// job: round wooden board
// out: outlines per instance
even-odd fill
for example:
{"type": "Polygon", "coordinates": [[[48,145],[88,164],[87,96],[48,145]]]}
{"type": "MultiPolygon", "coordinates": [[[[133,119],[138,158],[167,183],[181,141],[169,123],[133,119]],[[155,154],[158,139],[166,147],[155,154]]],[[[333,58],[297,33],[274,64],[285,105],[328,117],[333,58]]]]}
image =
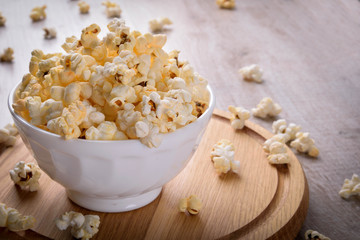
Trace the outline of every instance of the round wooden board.
{"type": "MultiPolygon", "coordinates": [[[[301,166],[293,152],[288,149],[291,160],[290,164],[275,166],[269,164],[262,149],[263,142],[273,135],[266,130],[247,120],[245,129],[236,131],[229,125],[228,114],[219,110],[215,110],[213,115],[200,144],[192,159],[184,170],[175,178],[164,186],[163,190],[159,197],[150,204],[140,209],[123,213],[102,213],[90,211],[80,207],[68,200],[64,188],[52,180],[44,173],[40,180],[40,190],[33,193],[21,190],[11,182],[8,171],[20,160],[29,161],[35,161],[20,139],[12,149],[5,150],[0,157],[0,201],[11,207],[17,208],[21,213],[34,216],[38,221],[33,230],[15,234],[19,238],[43,239],[47,237],[57,239],[71,239],[70,230],[61,231],[56,228],[54,220],[65,212],[71,210],[80,212],[84,214],[98,214],[101,219],[100,231],[92,239],[293,239],[297,234],[305,218],[308,206],[308,186],[301,166]],[[218,176],[215,171],[210,158],[210,153],[213,145],[222,138],[230,139],[235,144],[235,159],[240,161],[241,165],[238,174],[232,173],[218,176]],[[203,208],[197,216],[190,216],[178,211],[177,206],[179,199],[192,195],[197,195],[203,202],[203,208]]],[[[0,236],[16,236],[1,228],[0,236]]]]}

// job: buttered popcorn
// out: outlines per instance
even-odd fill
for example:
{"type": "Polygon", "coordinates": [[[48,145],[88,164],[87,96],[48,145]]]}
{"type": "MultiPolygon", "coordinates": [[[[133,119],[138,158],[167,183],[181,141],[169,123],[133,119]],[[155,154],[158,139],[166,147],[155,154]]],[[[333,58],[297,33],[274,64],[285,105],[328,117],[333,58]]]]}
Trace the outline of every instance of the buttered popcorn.
{"type": "Polygon", "coordinates": [[[264,98],[263,98],[258,105],[254,108],[252,110],[253,115],[256,117],[262,118],[271,117],[277,116],[282,110],[281,106],[279,104],[275,103],[274,103],[272,99],[268,97],[264,98]]]}
{"type": "Polygon", "coordinates": [[[39,187],[39,183],[38,181],[41,175],[40,168],[34,163],[25,163],[24,161],[20,161],[15,165],[14,169],[10,170],[10,176],[13,181],[15,184],[20,186],[22,190],[29,188],[30,192],[37,191],[39,187]]]}
{"type": "Polygon", "coordinates": [[[149,25],[151,32],[159,32],[163,31],[165,26],[167,25],[171,25],[172,23],[172,22],[169,18],[165,17],[160,17],[162,18],[153,19],[149,21],[149,25]]]}
{"type": "Polygon", "coordinates": [[[262,83],[263,80],[262,79],[263,71],[258,65],[254,64],[247,66],[240,69],[239,72],[242,76],[245,81],[253,81],[258,83],[262,83]]]}
{"type": "Polygon", "coordinates": [[[231,126],[235,129],[241,129],[244,127],[245,123],[246,120],[250,118],[250,112],[247,110],[241,107],[236,107],[232,105],[231,104],[228,108],[228,110],[232,113],[232,117],[230,118],[231,124],[231,126]]]}
{"type": "Polygon", "coordinates": [[[284,134],[277,134],[265,141],[263,145],[263,149],[267,154],[268,152],[268,157],[269,163],[274,164],[285,164],[290,162],[290,158],[288,154],[287,153],[286,145],[285,145],[288,138],[288,136],[284,134]]]}
{"type": "Polygon", "coordinates": [[[319,155],[319,151],[317,147],[315,146],[315,142],[311,137],[310,139],[310,134],[307,132],[298,132],[296,135],[296,139],[290,143],[290,146],[294,148],[299,152],[306,153],[310,156],[312,157],[316,157],[319,155]]]}
{"type": "Polygon", "coordinates": [[[90,9],[90,5],[86,2],[84,1],[80,1],[78,4],[80,13],[82,14],[86,14],[88,13],[90,9]]]}
{"type": "Polygon", "coordinates": [[[46,39],[51,39],[56,38],[57,33],[55,29],[56,28],[43,28],[44,32],[45,32],[44,37],[46,39]]]}
{"type": "Polygon", "coordinates": [[[4,227],[8,228],[8,230],[16,232],[17,231],[22,231],[27,230],[33,227],[34,227],[36,220],[34,217],[21,215],[16,209],[7,206],[3,203],[0,203],[0,227],[4,227]]]}
{"type": "Polygon", "coordinates": [[[0,27],[5,25],[6,22],[6,18],[3,16],[1,12],[0,13],[0,27]]]}
{"type": "Polygon", "coordinates": [[[358,175],[354,173],[351,179],[346,179],[345,178],[344,183],[340,191],[339,190],[339,195],[344,198],[347,199],[352,196],[360,196],[360,179],[358,175]]]}
{"type": "Polygon", "coordinates": [[[30,12],[30,17],[33,21],[37,21],[44,20],[46,18],[46,14],[45,10],[47,6],[45,5],[42,6],[38,6],[32,9],[31,14],[30,12]]]}
{"type": "Polygon", "coordinates": [[[0,54],[0,61],[3,62],[12,62],[13,58],[14,60],[13,53],[14,55],[14,51],[13,49],[9,47],[10,48],[6,48],[2,54],[0,54]]]}
{"type": "Polygon", "coordinates": [[[115,3],[108,0],[102,3],[106,8],[106,13],[107,17],[111,18],[114,17],[120,17],[122,11],[119,5],[115,3]]]}
{"type": "Polygon", "coordinates": [[[278,134],[284,134],[286,138],[286,143],[295,139],[296,138],[296,134],[301,130],[301,126],[291,123],[287,126],[286,120],[282,119],[280,119],[278,120],[273,122],[272,127],[273,133],[278,134]]]}
{"type": "Polygon", "coordinates": [[[216,3],[220,8],[231,9],[235,8],[235,0],[216,0],[216,3]]]}
{"type": "Polygon", "coordinates": [[[179,202],[178,207],[180,212],[187,212],[193,215],[197,215],[202,208],[202,203],[200,199],[197,196],[193,195],[189,196],[191,197],[181,199],[179,202]]]}
{"type": "Polygon", "coordinates": [[[62,46],[66,53],[56,53],[46,54],[39,50],[33,50],[29,68],[30,73],[26,74],[16,92],[16,100],[13,105],[14,111],[32,124],[41,128],[60,135],[66,139],[83,138],[91,140],[107,140],[138,139],[144,144],[150,147],[158,147],[161,142],[161,134],[171,132],[193,122],[205,112],[208,107],[209,99],[209,93],[207,89],[207,81],[194,71],[188,62],[178,60],[179,51],[165,52],[162,48],[166,42],[166,35],[155,35],[148,33],[143,35],[137,31],[131,31],[121,20],[115,19],[108,24],[109,31],[102,40],[98,36],[101,30],[98,25],[93,24],[83,29],[80,39],[74,36],[67,38],[62,46]]]}
{"type": "Polygon", "coordinates": [[[93,237],[99,230],[100,221],[100,217],[96,215],[84,215],[80,213],[72,211],[64,213],[60,218],[55,221],[57,227],[61,230],[66,230],[70,225],[71,229],[71,235],[77,239],[87,240],[93,237]]]}
{"type": "Polygon", "coordinates": [[[312,230],[307,230],[305,233],[305,239],[308,240],[331,240],[331,239],[316,231],[312,230]]]}
{"type": "Polygon", "coordinates": [[[16,136],[18,133],[18,131],[14,124],[7,124],[4,128],[0,129],[0,145],[2,145],[2,144],[7,147],[9,147],[15,145],[17,139],[16,136]]]}
{"type": "Polygon", "coordinates": [[[211,158],[214,164],[217,174],[226,173],[231,170],[236,173],[240,165],[240,162],[234,160],[235,150],[233,143],[230,140],[226,139],[222,139],[214,145],[211,154],[211,158]]]}

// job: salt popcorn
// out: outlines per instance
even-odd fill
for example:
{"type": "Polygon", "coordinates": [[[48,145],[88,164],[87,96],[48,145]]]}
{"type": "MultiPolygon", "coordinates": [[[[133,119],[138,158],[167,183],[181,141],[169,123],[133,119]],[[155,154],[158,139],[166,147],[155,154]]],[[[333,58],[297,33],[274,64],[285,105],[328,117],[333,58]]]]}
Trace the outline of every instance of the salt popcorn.
{"type": "Polygon", "coordinates": [[[149,25],[151,32],[159,32],[164,30],[164,26],[173,24],[172,23],[172,22],[169,18],[165,17],[160,17],[162,18],[153,19],[149,21],[149,25]]]}
{"type": "Polygon", "coordinates": [[[103,4],[106,8],[106,13],[107,17],[111,18],[114,17],[120,17],[122,11],[119,5],[115,3],[108,0],[103,2],[102,1],[102,6],[103,4]]]}
{"type": "Polygon", "coordinates": [[[263,71],[258,65],[254,64],[247,66],[240,69],[239,68],[239,72],[242,76],[245,81],[253,81],[258,83],[262,83],[263,80],[262,79],[263,71]]]}
{"type": "Polygon", "coordinates": [[[71,227],[71,235],[77,239],[87,240],[93,237],[99,230],[100,221],[100,217],[96,215],[84,215],[80,213],[72,211],[64,213],[60,218],[55,221],[57,227],[61,230],[65,230],[69,227],[71,227]]]}
{"type": "Polygon", "coordinates": [[[20,186],[22,190],[26,189],[28,188],[31,192],[36,191],[38,190],[39,186],[39,182],[38,182],[41,175],[40,168],[34,163],[25,163],[24,161],[20,161],[15,165],[14,169],[10,170],[10,176],[12,180],[15,184],[20,186]]]}
{"type": "Polygon", "coordinates": [[[226,173],[231,170],[236,173],[240,165],[240,162],[234,160],[235,150],[233,143],[229,140],[225,139],[222,139],[214,145],[211,154],[211,158],[214,164],[217,174],[226,173]]]}
{"type": "Polygon", "coordinates": [[[279,104],[275,103],[274,103],[272,99],[268,97],[264,98],[263,98],[258,105],[254,108],[252,110],[253,115],[256,117],[262,118],[271,117],[277,116],[282,110],[281,106],[279,104]]]}
{"type": "Polygon", "coordinates": [[[89,12],[90,6],[89,4],[84,1],[80,1],[78,4],[80,13],[83,14],[87,14],[89,12]]]}
{"type": "Polygon", "coordinates": [[[5,25],[6,22],[6,18],[3,16],[1,12],[0,13],[0,27],[5,25]]]}
{"type": "Polygon", "coordinates": [[[288,154],[287,153],[286,146],[284,143],[278,142],[274,142],[274,143],[270,145],[269,153],[268,157],[269,163],[274,164],[286,164],[290,162],[290,159],[288,154]]]}
{"type": "Polygon", "coordinates": [[[285,134],[286,138],[286,142],[294,140],[296,138],[296,134],[301,130],[301,126],[291,123],[287,126],[287,123],[285,119],[280,119],[278,120],[273,122],[272,127],[273,133],[278,134],[285,134]]]}
{"type": "Polygon", "coordinates": [[[250,118],[250,112],[247,110],[241,107],[236,107],[232,105],[231,104],[228,108],[228,110],[232,113],[232,117],[230,118],[231,126],[235,129],[241,129],[244,127],[245,123],[246,120],[250,118]]]}
{"type": "Polygon", "coordinates": [[[193,215],[197,215],[202,208],[202,203],[200,199],[197,196],[193,195],[189,196],[191,197],[181,199],[179,202],[178,207],[180,212],[187,212],[193,215]]]}
{"type": "Polygon", "coordinates": [[[46,39],[51,39],[56,38],[57,33],[55,29],[56,28],[43,28],[44,32],[45,32],[44,37],[46,39]]]}
{"type": "Polygon", "coordinates": [[[0,129],[0,145],[3,145],[7,147],[14,146],[16,142],[17,139],[16,136],[18,133],[18,131],[15,125],[13,124],[7,124],[4,128],[0,129]]]}
{"type": "Polygon", "coordinates": [[[296,135],[296,139],[290,143],[290,146],[294,148],[299,152],[306,153],[310,156],[312,157],[316,157],[319,155],[319,151],[317,147],[315,146],[315,142],[311,137],[310,139],[310,134],[307,132],[298,132],[296,135]]]}
{"type": "Polygon", "coordinates": [[[34,227],[36,220],[34,217],[30,216],[21,215],[16,209],[6,206],[4,203],[0,203],[0,227],[4,227],[8,228],[8,230],[16,232],[17,231],[22,231],[27,230],[33,227],[34,227]]]}
{"type": "Polygon", "coordinates": [[[47,6],[45,5],[42,6],[38,6],[32,9],[31,14],[30,12],[30,17],[33,21],[37,21],[44,20],[46,18],[46,14],[45,10],[47,6]]]}
{"type": "Polygon", "coordinates": [[[6,48],[2,54],[0,54],[0,62],[12,62],[13,58],[14,60],[13,53],[14,55],[14,51],[13,49],[9,47],[10,48],[6,48]]]}
{"type": "Polygon", "coordinates": [[[343,198],[347,199],[352,196],[360,196],[360,179],[358,175],[354,173],[351,179],[346,179],[345,178],[344,183],[340,191],[339,190],[339,195],[343,198]]]}
{"type": "Polygon", "coordinates": [[[322,234],[319,233],[319,232],[312,230],[307,230],[305,233],[305,239],[308,240],[329,240],[331,239],[327,237],[322,234]]]}

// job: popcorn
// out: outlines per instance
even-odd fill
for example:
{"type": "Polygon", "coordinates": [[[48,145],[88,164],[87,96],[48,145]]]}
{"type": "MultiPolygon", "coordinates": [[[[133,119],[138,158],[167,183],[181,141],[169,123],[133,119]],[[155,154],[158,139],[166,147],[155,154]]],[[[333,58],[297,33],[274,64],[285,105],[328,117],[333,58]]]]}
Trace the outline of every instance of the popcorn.
{"type": "Polygon", "coordinates": [[[258,65],[254,64],[253,65],[247,66],[240,69],[239,72],[242,76],[245,81],[254,81],[258,83],[262,83],[262,79],[263,71],[258,65]]]}
{"type": "Polygon", "coordinates": [[[213,146],[213,149],[211,153],[211,158],[214,164],[217,174],[226,173],[231,169],[233,172],[237,172],[237,171],[240,165],[240,162],[234,160],[235,149],[233,144],[230,140],[224,139],[222,139],[213,146]]]}
{"type": "Polygon", "coordinates": [[[180,212],[187,212],[193,215],[197,215],[202,208],[202,203],[200,199],[197,196],[193,195],[189,196],[191,197],[181,199],[179,202],[178,207],[180,212]]]}
{"type": "Polygon", "coordinates": [[[264,142],[263,149],[266,153],[269,153],[270,151],[270,147],[273,143],[278,142],[283,143],[281,144],[285,144],[287,140],[287,136],[284,134],[277,134],[272,137],[268,139],[264,142]]]}
{"type": "Polygon", "coordinates": [[[293,123],[290,123],[288,127],[286,121],[287,120],[281,119],[278,120],[273,122],[272,127],[273,133],[278,134],[285,134],[286,138],[286,143],[295,139],[296,138],[296,134],[301,130],[301,126],[297,125],[293,123]]]}
{"type": "Polygon", "coordinates": [[[67,54],[55,53],[46,54],[40,50],[33,50],[29,67],[29,73],[24,76],[22,82],[16,92],[16,98],[13,105],[15,112],[29,122],[41,128],[62,136],[66,139],[83,138],[90,140],[112,140],[137,139],[149,147],[158,147],[161,143],[161,134],[171,132],[193,122],[205,112],[208,107],[210,94],[207,88],[207,81],[194,71],[188,62],[178,60],[179,51],[166,52],[162,49],[166,42],[166,35],[161,34],[155,35],[150,33],[142,34],[137,31],[130,31],[123,21],[118,19],[113,19],[107,26],[109,31],[102,40],[98,36],[101,30],[97,24],[93,24],[83,29],[80,38],[74,36],[67,38],[62,46],[67,54]]]}
{"type": "Polygon", "coordinates": [[[321,234],[316,231],[312,230],[307,230],[305,234],[305,239],[308,240],[329,240],[331,239],[321,234]]]}
{"type": "Polygon", "coordinates": [[[3,16],[1,12],[0,13],[0,27],[5,25],[6,22],[6,18],[3,16]]]}
{"type": "Polygon", "coordinates": [[[79,8],[81,14],[87,14],[89,12],[90,6],[89,4],[84,1],[80,1],[78,4],[79,8]]]}
{"type": "Polygon", "coordinates": [[[317,147],[315,146],[315,142],[311,137],[310,139],[310,135],[308,132],[302,133],[304,132],[298,132],[296,135],[296,139],[290,143],[290,146],[294,148],[299,152],[306,153],[310,156],[313,157],[317,157],[319,153],[319,151],[317,147]]]}
{"type": "Polygon", "coordinates": [[[149,25],[151,32],[159,32],[164,30],[164,26],[167,25],[171,25],[172,23],[172,22],[169,18],[165,17],[160,18],[154,19],[153,19],[149,21],[149,25]]]}
{"type": "Polygon", "coordinates": [[[13,55],[14,51],[13,49],[9,47],[10,48],[7,48],[5,49],[3,54],[0,54],[0,62],[12,62],[13,58],[14,59],[13,55]]]}
{"type": "Polygon", "coordinates": [[[235,129],[241,129],[244,127],[245,121],[246,120],[250,118],[250,112],[247,110],[241,107],[236,107],[232,105],[231,104],[228,108],[228,110],[232,113],[232,117],[230,118],[231,126],[235,129]]]}
{"type": "Polygon", "coordinates": [[[286,146],[284,143],[278,142],[274,142],[274,143],[270,145],[268,160],[269,160],[269,163],[274,164],[286,164],[290,162],[290,159],[287,153],[286,146]]]}
{"type": "Polygon", "coordinates": [[[16,232],[17,231],[22,231],[27,230],[33,227],[34,227],[36,220],[34,217],[30,216],[24,216],[19,213],[16,209],[8,207],[3,203],[0,203],[0,227],[6,227],[9,229],[8,230],[16,232]]]}
{"type": "Polygon", "coordinates": [[[10,176],[12,180],[15,184],[20,186],[22,190],[29,188],[30,192],[37,191],[39,187],[39,183],[38,181],[41,175],[40,169],[36,164],[32,163],[25,163],[24,161],[20,161],[15,165],[14,169],[10,170],[10,176]]]}
{"type": "Polygon", "coordinates": [[[93,237],[99,230],[100,221],[100,217],[96,215],[84,215],[80,213],[72,211],[64,213],[60,218],[55,221],[57,227],[61,230],[66,230],[70,225],[71,227],[71,235],[77,239],[87,240],[93,237]]]}
{"type": "Polygon", "coordinates": [[[56,28],[43,28],[44,32],[45,32],[44,37],[46,39],[51,39],[56,38],[57,33],[55,29],[56,28]]]}
{"type": "Polygon", "coordinates": [[[103,2],[102,1],[102,6],[103,4],[106,8],[106,14],[108,18],[116,17],[120,17],[122,11],[119,5],[115,3],[108,0],[103,2]]]}
{"type": "Polygon", "coordinates": [[[7,124],[4,128],[0,129],[0,144],[2,144],[7,147],[15,145],[16,140],[16,136],[18,133],[18,131],[14,124],[7,124]]]}
{"type": "Polygon", "coordinates": [[[282,109],[280,105],[276,103],[274,103],[272,99],[267,97],[265,98],[263,98],[257,106],[257,107],[252,109],[252,112],[255,117],[264,118],[268,117],[266,116],[273,117],[277,115],[281,112],[282,109]]]}
{"type": "Polygon", "coordinates": [[[360,179],[358,175],[354,173],[351,179],[346,179],[345,178],[344,183],[339,193],[339,195],[343,198],[347,199],[352,196],[360,196],[360,179]]]}
{"type": "Polygon", "coordinates": [[[47,6],[45,5],[41,6],[43,7],[37,7],[33,8],[30,14],[30,18],[34,21],[38,21],[43,20],[47,17],[46,16],[45,10],[47,6]]]}
{"type": "Polygon", "coordinates": [[[216,4],[221,8],[227,9],[231,9],[235,8],[235,0],[216,0],[216,4]]]}

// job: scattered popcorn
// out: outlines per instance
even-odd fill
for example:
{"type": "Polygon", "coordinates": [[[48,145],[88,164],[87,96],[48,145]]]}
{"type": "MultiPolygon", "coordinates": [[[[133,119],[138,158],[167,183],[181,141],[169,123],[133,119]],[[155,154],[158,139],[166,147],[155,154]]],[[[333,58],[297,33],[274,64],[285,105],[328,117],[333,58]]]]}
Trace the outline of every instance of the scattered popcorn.
{"type": "Polygon", "coordinates": [[[220,8],[231,9],[235,8],[235,0],[216,0],[216,3],[220,8]]]}
{"type": "Polygon", "coordinates": [[[287,153],[286,146],[284,143],[278,142],[274,142],[274,143],[270,145],[268,160],[269,160],[269,163],[274,164],[286,164],[290,162],[290,159],[287,153]]]}
{"type": "Polygon", "coordinates": [[[281,144],[285,144],[286,142],[287,136],[284,134],[277,134],[272,137],[268,139],[264,142],[263,149],[266,153],[269,153],[270,151],[270,146],[275,143],[278,142],[283,143],[281,144]]]}
{"type": "Polygon", "coordinates": [[[354,173],[351,179],[352,180],[346,179],[345,178],[342,188],[339,193],[340,196],[347,199],[352,196],[360,196],[360,179],[358,175],[354,173]]]}
{"type": "Polygon", "coordinates": [[[213,146],[213,149],[211,153],[211,157],[214,164],[217,174],[226,173],[231,169],[234,172],[236,173],[240,165],[240,162],[234,160],[235,149],[233,144],[230,140],[224,139],[222,139],[213,146]]]}
{"type": "Polygon", "coordinates": [[[201,209],[202,208],[202,204],[201,200],[194,195],[189,196],[191,197],[181,199],[178,206],[180,211],[182,212],[186,212],[186,211],[193,215],[197,215],[201,209]]]}
{"type": "Polygon", "coordinates": [[[38,21],[43,20],[47,17],[46,16],[45,10],[47,6],[45,5],[41,6],[43,7],[37,7],[33,8],[30,14],[30,18],[34,21],[38,21]]]}
{"type": "Polygon", "coordinates": [[[36,220],[34,217],[30,216],[24,216],[19,213],[16,209],[8,207],[3,203],[0,203],[0,227],[6,227],[11,231],[22,231],[27,230],[33,227],[34,227],[36,220]]]}
{"type": "Polygon", "coordinates": [[[7,147],[15,145],[16,140],[16,136],[18,133],[18,131],[14,124],[7,124],[4,128],[0,129],[0,144],[2,144],[6,146],[7,147]]]}
{"type": "Polygon", "coordinates": [[[31,192],[36,191],[37,191],[39,187],[39,183],[38,181],[41,175],[40,168],[34,163],[26,163],[23,161],[19,161],[15,166],[13,170],[10,170],[10,176],[14,183],[20,186],[22,190],[26,189],[28,187],[31,192]]]}
{"type": "Polygon", "coordinates": [[[93,237],[99,230],[100,221],[100,217],[96,215],[84,215],[80,213],[72,211],[64,213],[60,218],[55,221],[56,222],[56,226],[61,230],[66,230],[70,225],[71,227],[71,235],[77,239],[87,240],[93,237]]]}
{"type": "Polygon", "coordinates": [[[257,107],[252,109],[252,112],[255,117],[264,118],[268,117],[266,116],[273,117],[279,114],[282,110],[281,106],[279,104],[275,103],[274,103],[272,99],[268,97],[264,98],[263,98],[257,106],[257,107]]]}
{"type": "Polygon", "coordinates": [[[87,2],[83,1],[81,1],[78,3],[79,9],[81,14],[87,14],[89,12],[90,6],[87,2]]]}
{"type": "Polygon", "coordinates": [[[14,51],[13,49],[9,47],[10,48],[7,48],[5,49],[3,54],[0,54],[0,62],[12,62],[13,58],[14,59],[13,55],[14,51]]]}
{"type": "Polygon", "coordinates": [[[228,110],[232,113],[232,117],[230,118],[231,124],[231,126],[235,129],[241,129],[244,127],[245,121],[246,120],[250,118],[250,112],[247,110],[241,107],[236,107],[232,105],[231,104],[228,108],[228,110]]]}
{"type": "Polygon", "coordinates": [[[169,18],[163,17],[161,18],[153,19],[149,21],[149,25],[151,32],[160,32],[164,30],[164,26],[167,25],[171,25],[172,23],[172,22],[169,18]]]}
{"type": "Polygon", "coordinates": [[[179,51],[166,52],[162,49],[166,42],[166,35],[161,34],[155,35],[148,33],[143,35],[137,31],[130,31],[123,21],[118,19],[114,19],[107,25],[109,31],[102,40],[98,36],[101,30],[97,24],[93,24],[83,29],[80,38],[74,36],[67,38],[62,46],[66,54],[56,53],[46,54],[39,50],[34,50],[31,54],[29,73],[25,75],[15,94],[16,98],[13,105],[15,112],[32,124],[40,128],[62,136],[66,139],[83,138],[90,140],[114,140],[137,139],[149,147],[158,147],[161,143],[161,134],[171,132],[193,122],[205,112],[208,107],[210,94],[207,88],[207,81],[194,71],[188,62],[178,60],[179,51]]]}
{"type": "Polygon", "coordinates": [[[254,64],[253,65],[247,66],[240,69],[239,72],[242,76],[245,81],[254,81],[258,83],[262,83],[262,79],[263,71],[258,65],[254,64]]]}
{"type": "Polygon", "coordinates": [[[119,5],[115,3],[108,0],[103,2],[102,1],[102,6],[103,4],[106,8],[106,13],[107,17],[111,18],[114,17],[120,17],[122,11],[119,5]]]}
{"type": "Polygon", "coordinates": [[[286,143],[295,139],[296,138],[296,134],[301,130],[301,126],[291,123],[287,126],[286,120],[282,119],[280,119],[278,120],[273,122],[272,127],[273,133],[278,134],[283,134],[286,136],[286,140],[285,143],[286,143]]]}
{"type": "Polygon", "coordinates": [[[55,29],[56,28],[43,28],[44,32],[45,32],[44,37],[46,39],[51,39],[56,38],[57,33],[55,29]]]}
{"type": "Polygon", "coordinates": [[[308,132],[302,133],[304,132],[298,132],[296,135],[296,139],[290,143],[290,146],[294,148],[299,152],[305,153],[309,153],[307,154],[312,157],[317,157],[319,153],[319,151],[317,147],[315,146],[315,142],[311,137],[310,139],[310,135],[308,132]]]}
{"type": "Polygon", "coordinates": [[[312,230],[307,230],[305,234],[305,239],[308,240],[329,240],[331,239],[321,234],[316,231],[312,230]]]}
{"type": "Polygon", "coordinates": [[[0,13],[0,27],[5,25],[6,22],[6,18],[3,16],[1,12],[0,13]]]}

